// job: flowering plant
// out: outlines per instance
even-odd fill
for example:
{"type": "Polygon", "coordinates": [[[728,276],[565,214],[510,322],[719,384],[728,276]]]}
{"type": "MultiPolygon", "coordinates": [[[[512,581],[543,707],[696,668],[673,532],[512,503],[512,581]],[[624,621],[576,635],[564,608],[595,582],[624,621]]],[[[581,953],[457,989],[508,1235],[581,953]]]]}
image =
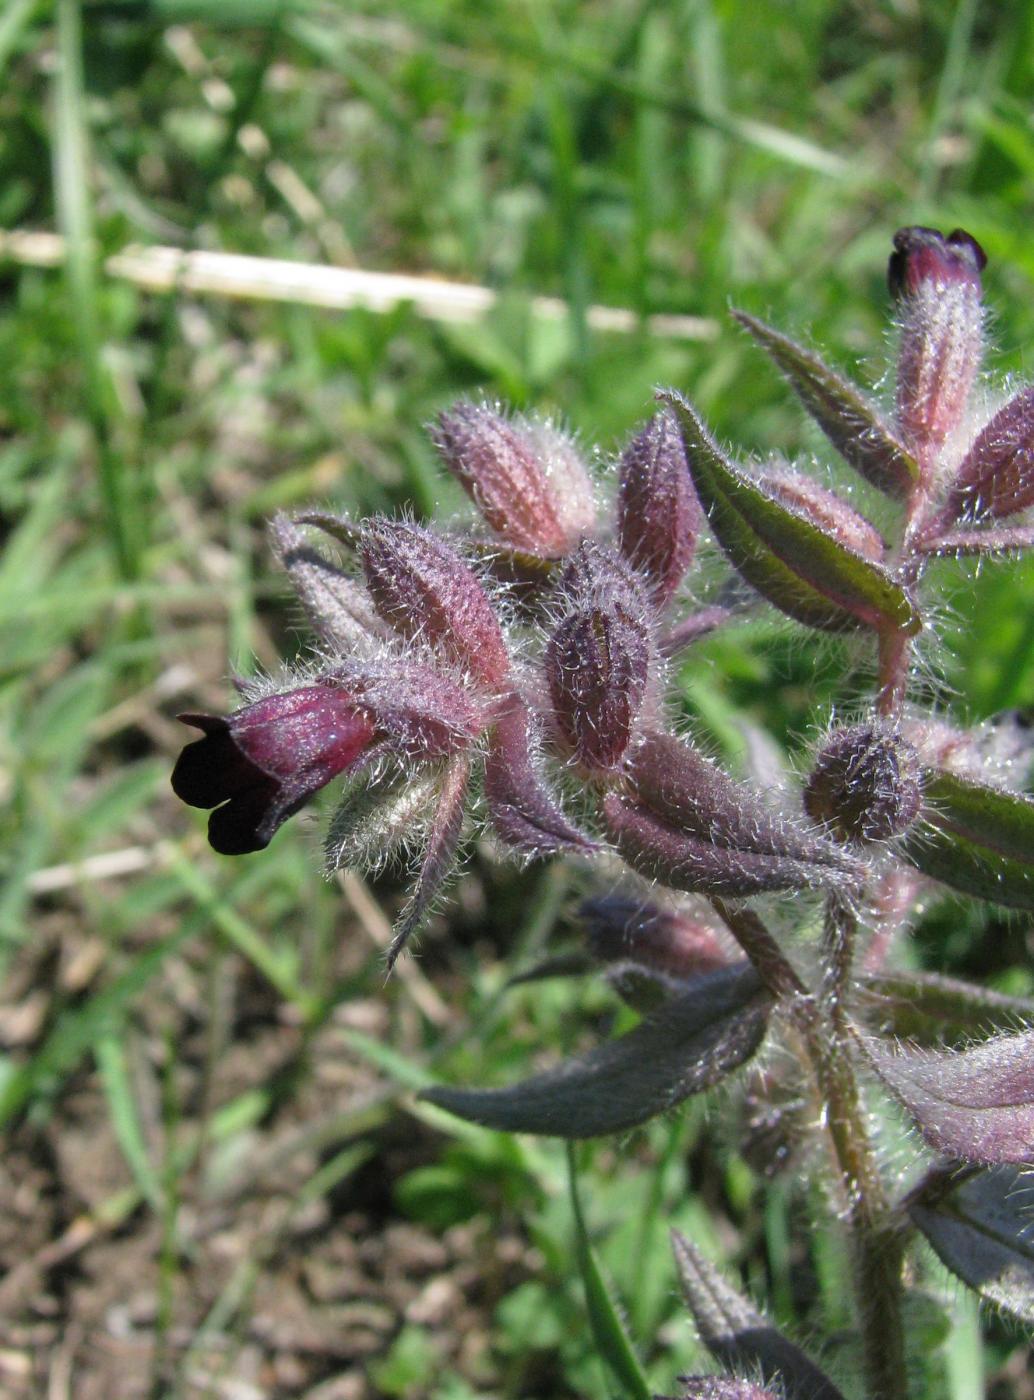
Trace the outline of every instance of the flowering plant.
{"type": "Polygon", "coordinates": [[[723,452],[689,400],[671,390],[619,457],[616,500],[604,507],[576,445],[553,426],[507,416],[491,404],[463,403],[442,414],[432,432],[439,454],[478,506],[483,529],[459,536],[388,518],[357,523],[319,512],[273,522],[273,544],[312,622],[320,647],[305,672],[260,685],[231,716],[184,715],[203,734],[180,755],[172,785],[188,804],[211,809],[210,843],[226,855],[258,850],[318,789],[343,776],[347,786],[326,838],[327,870],[377,861],[404,847],[417,849],[415,888],[394,932],[390,963],[427,916],[453,865],[469,815],[485,822],[504,849],[524,859],[566,854],[600,867],[608,888],[583,906],[591,957],[644,1018],[629,1034],[524,1082],[501,1089],[434,1088],[426,1097],[455,1114],[490,1127],[577,1139],[624,1131],[737,1074],[764,1118],[775,1169],[816,1163],[851,1250],[862,1376],[831,1374],[761,1316],[684,1237],[675,1237],[676,1260],[687,1301],[720,1373],[684,1380],[683,1400],[835,1400],[844,1390],[878,1400],[906,1400],[909,1389],[904,1308],[909,1254],[921,1236],[965,1285],[1025,1322],[1034,1322],[1034,1267],[1020,1173],[1034,1153],[1034,1007],[963,982],[899,968],[895,956],[931,887],[1029,912],[1034,908],[1034,801],[1025,789],[1031,755],[1022,732],[1005,721],[967,733],[930,712],[915,655],[938,630],[927,568],[939,555],[991,557],[1034,545],[1034,388],[999,399],[981,384],[983,251],[969,234],[911,227],[896,234],[888,273],[899,333],[895,405],[888,413],[812,351],[744,312],[735,317],[774,362],[843,461],[887,501],[894,528],[881,528],[815,477],[777,461],[748,466],[723,452]],[[666,696],[669,665],[702,637],[766,603],[806,628],[858,635],[870,660],[871,699],[821,737],[796,798],[735,779],[673,727],[666,696]],[[882,1162],[870,1108],[878,1096],[895,1105],[922,1145],[922,1162],[903,1179],[882,1162]],[[695,605],[690,569],[706,530],[739,580],[695,605]],[[819,940],[774,933],[770,909],[793,891],[802,932],[819,916],[819,940]],[[358,564],[343,568],[316,533],[358,564]]]}

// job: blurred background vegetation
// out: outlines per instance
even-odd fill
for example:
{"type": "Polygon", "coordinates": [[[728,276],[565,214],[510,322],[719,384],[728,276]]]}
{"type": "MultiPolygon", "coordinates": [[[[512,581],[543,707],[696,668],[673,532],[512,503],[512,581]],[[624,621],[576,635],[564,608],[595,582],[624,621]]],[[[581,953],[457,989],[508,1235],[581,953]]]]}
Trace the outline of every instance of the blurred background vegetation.
{"type": "MultiPolygon", "coordinates": [[[[581,979],[506,988],[508,977],[579,938],[575,911],[587,877],[547,867],[518,874],[476,849],[447,907],[386,987],[380,953],[399,894],[398,873],[328,885],[317,876],[315,826],[294,822],[266,854],[231,862],[207,850],[202,817],[175,804],[167,785],[182,709],[226,709],[229,665],[245,674],[304,644],[263,534],[270,513],[317,501],[357,515],[400,508],[454,518],[464,503],[436,466],[422,424],[461,393],[484,393],[558,416],[598,449],[601,473],[663,383],[691,392],[724,438],[750,451],[806,458],[821,445],[725,312],[731,300],[824,347],[832,360],[878,386],[890,351],[884,271],[891,233],[906,222],[968,228],[986,247],[996,373],[1029,376],[1034,330],[1034,5],[896,0],[397,0],[8,0],[0,10],[0,820],[0,1124],[0,1392],[89,1396],[558,1397],[611,1394],[586,1326],[559,1148],[472,1130],[411,1098],[430,1079],[500,1084],[629,1023],[607,988],[581,979]],[[386,314],[134,286],[104,261],[141,243],[433,276],[494,288],[495,309],[471,325],[434,321],[401,304],[386,314]],[[705,317],[705,339],[650,330],[652,314],[705,317]],[[592,328],[594,304],[635,313],[621,334],[592,328]],[[564,316],[537,315],[536,295],[563,298],[564,316]]],[[[811,1224],[807,1194],[763,1179],[731,1150],[738,1110],[728,1099],[578,1154],[588,1224],[656,1389],[700,1361],[676,1298],[666,1230],[676,1224],[751,1286],[799,1336],[827,1335],[848,1370],[851,1343],[839,1242],[811,1224]]],[[[687,716],[733,759],[747,723],[798,750],[842,695],[843,652],[755,623],[696,649],[677,681],[687,716]]],[[[943,707],[968,720],[1034,701],[1034,561],[974,570],[944,563],[946,647],[927,658],[943,707]]],[[[977,1313],[928,1261],[912,1336],[932,1361],[929,1400],[1001,1397],[1034,1395],[1018,1339],[992,1322],[982,1361],[977,1313]]],[[[930,966],[977,974],[1014,993],[1033,990],[1028,929],[952,902],[931,910],[913,952],[930,966]]]]}

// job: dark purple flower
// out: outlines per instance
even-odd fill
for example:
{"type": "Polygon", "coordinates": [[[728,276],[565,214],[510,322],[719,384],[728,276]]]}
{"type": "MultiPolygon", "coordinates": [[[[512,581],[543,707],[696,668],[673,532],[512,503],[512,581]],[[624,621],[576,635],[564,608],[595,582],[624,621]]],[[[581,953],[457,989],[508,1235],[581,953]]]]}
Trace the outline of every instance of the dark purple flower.
{"type": "Polygon", "coordinates": [[[353,767],[369,747],[375,732],[374,721],[347,690],[331,683],[318,683],[252,702],[228,717],[186,714],[179,718],[203,731],[204,737],[182,750],[171,779],[175,794],[192,807],[215,808],[209,822],[209,840],[215,851],[235,856],[264,848],[282,823],[329,781],[353,767]]]}

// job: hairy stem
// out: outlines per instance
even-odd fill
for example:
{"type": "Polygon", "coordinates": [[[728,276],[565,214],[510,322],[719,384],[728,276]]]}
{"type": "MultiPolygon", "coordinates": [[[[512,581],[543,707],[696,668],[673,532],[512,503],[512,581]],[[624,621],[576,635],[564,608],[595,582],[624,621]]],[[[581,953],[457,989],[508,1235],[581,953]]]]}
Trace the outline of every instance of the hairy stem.
{"type": "Polygon", "coordinates": [[[828,966],[821,1013],[811,1018],[806,1033],[815,1071],[826,1107],[827,1123],[848,1204],[848,1219],[865,1370],[870,1400],[907,1400],[904,1334],[902,1315],[902,1247],[867,1128],[853,1060],[853,1035],[847,1013],[847,996],[851,982],[858,922],[854,914],[835,893],[828,898],[824,936],[828,966]]]}
{"type": "Polygon", "coordinates": [[[910,648],[910,639],[902,631],[882,631],[879,636],[879,657],[877,707],[880,714],[886,717],[896,716],[902,708],[906,694],[910,648]]]}
{"type": "Polygon", "coordinates": [[[762,979],[766,988],[777,1001],[792,1001],[809,997],[807,989],[791,963],[783,953],[760,917],[751,910],[732,906],[719,896],[711,896],[711,902],[762,979]]]}

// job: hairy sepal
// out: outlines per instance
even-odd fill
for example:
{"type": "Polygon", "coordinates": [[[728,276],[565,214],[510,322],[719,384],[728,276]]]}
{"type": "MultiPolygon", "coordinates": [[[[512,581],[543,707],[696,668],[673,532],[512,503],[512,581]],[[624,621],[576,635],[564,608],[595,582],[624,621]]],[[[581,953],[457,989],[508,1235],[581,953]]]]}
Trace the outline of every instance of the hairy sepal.
{"type": "Polygon", "coordinates": [[[771,1005],[753,968],[724,969],[699,980],[693,989],[662,1007],[632,1031],[585,1054],[508,1088],[479,1090],[440,1087],[425,1091],[422,1097],[457,1116],[493,1129],[583,1139],[629,1130],[675,1107],[688,1097],[715,1086],[755,1053],[764,1035],[771,1005]]]}
{"type": "Polygon", "coordinates": [[[532,757],[533,720],[526,706],[515,698],[491,730],[485,761],[484,793],[490,822],[503,844],[517,855],[534,858],[566,852],[588,853],[597,849],[596,844],[568,821],[546,786],[532,757]]]}
{"type": "Polygon", "coordinates": [[[1034,1324],[1034,1188],[1029,1174],[1009,1165],[963,1172],[948,1168],[935,1173],[908,1202],[911,1219],[949,1270],[984,1299],[1028,1324],[1034,1324]]]}
{"type": "Polygon", "coordinates": [[[731,1368],[760,1372],[763,1383],[778,1385],[786,1400],[845,1400],[830,1378],[798,1347],[778,1331],[680,1232],[672,1231],[672,1240],[680,1286],[702,1342],[718,1361],[731,1368]]]}
{"type": "Polygon", "coordinates": [[[1034,1030],[1018,1034],[998,1036],[964,1051],[894,1047],[874,1039],[865,1041],[866,1055],[879,1078],[910,1115],[929,1146],[947,1156],[985,1164],[1028,1161],[1034,1154],[1034,1030]]]}
{"type": "Polygon", "coordinates": [[[997,521],[1034,505],[1034,387],[1027,387],[1015,396],[996,413],[978,435],[962,461],[942,513],[944,521],[997,521]]]}
{"type": "Polygon", "coordinates": [[[275,516],[270,528],[275,553],[289,577],[296,594],[316,635],[329,646],[355,656],[374,656],[382,646],[388,630],[376,613],[366,592],[355,580],[334,565],[309,543],[304,530],[284,514],[275,516]]]}
{"type": "Polygon", "coordinates": [[[908,593],[882,565],[855,552],[801,512],[790,508],[725,457],[689,403],[680,395],[670,390],[659,397],[674,408],[679,418],[691,474],[717,540],[738,572],[773,605],[797,620],[821,630],[840,632],[864,626],[881,631],[899,631],[911,637],[921,629],[921,619],[908,593]]]}
{"type": "Polygon", "coordinates": [[[426,845],[413,891],[397,922],[386,957],[389,972],[409,940],[430,912],[434,901],[454,865],[462,829],[466,797],[470,775],[470,761],[466,755],[458,755],[443,770],[435,796],[437,804],[430,822],[426,845]]]}
{"type": "Polygon", "coordinates": [[[1018,909],[1034,910],[1034,800],[941,768],[924,773],[924,811],[901,849],[909,861],[924,874],[966,894],[1018,909]]]}
{"type": "Polygon", "coordinates": [[[875,487],[896,499],[907,499],[918,477],[918,467],[915,460],[876,408],[860,390],[828,366],[821,357],[748,313],[736,310],[731,314],[758,342],[788,381],[806,409],[844,460],[875,487]]]}

